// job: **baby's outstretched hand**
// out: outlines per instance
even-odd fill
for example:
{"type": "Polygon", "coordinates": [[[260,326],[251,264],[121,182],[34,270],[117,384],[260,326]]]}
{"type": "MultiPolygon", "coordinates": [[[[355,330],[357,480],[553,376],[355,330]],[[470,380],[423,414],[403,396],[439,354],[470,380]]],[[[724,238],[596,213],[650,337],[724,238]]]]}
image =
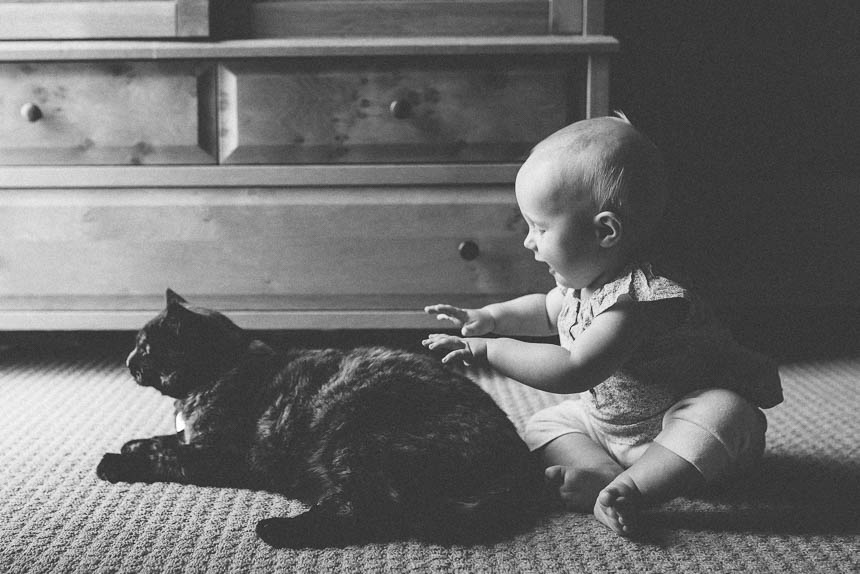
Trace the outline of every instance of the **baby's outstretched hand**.
{"type": "Polygon", "coordinates": [[[478,339],[472,338],[468,339],[446,334],[430,334],[427,339],[422,341],[422,345],[431,350],[439,349],[443,351],[450,351],[442,359],[442,363],[447,363],[452,360],[459,360],[468,366],[485,362],[486,358],[486,342],[482,339],[478,339]]]}
{"type": "Polygon", "coordinates": [[[495,328],[495,319],[488,312],[481,309],[463,309],[445,304],[438,304],[425,307],[424,312],[430,314],[435,314],[437,319],[451,321],[454,325],[460,329],[463,336],[480,336],[492,332],[495,328]]]}

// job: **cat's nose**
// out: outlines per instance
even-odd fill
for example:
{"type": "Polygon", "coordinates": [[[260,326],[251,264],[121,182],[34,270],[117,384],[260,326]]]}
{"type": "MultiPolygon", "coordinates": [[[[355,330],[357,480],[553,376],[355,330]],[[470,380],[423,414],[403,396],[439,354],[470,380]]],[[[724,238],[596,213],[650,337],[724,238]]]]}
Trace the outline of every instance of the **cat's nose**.
{"type": "Polygon", "coordinates": [[[137,349],[135,349],[131,351],[131,352],[128,356],[125,363],[127,368],[131,368],[131,363],[133,359],[136,355],[137,353],[137,349]]]}

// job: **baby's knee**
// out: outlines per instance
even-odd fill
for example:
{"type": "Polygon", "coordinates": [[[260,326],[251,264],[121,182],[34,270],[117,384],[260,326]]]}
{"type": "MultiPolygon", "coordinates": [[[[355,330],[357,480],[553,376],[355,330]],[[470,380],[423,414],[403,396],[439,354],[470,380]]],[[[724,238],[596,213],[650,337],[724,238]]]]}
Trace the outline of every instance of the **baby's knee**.
{"type": "Polygon", "coordinates": [[[672,419],[684,419],[699,424],[705,428],[718,431],[740,427],[752,431],[760,429],[763,435],[766,425],[766,420],[760,410],[742,396],[735,392],[727,389],[714,388],[697,391],[684,397],[666,412],[664,423],[672,419]]]}
{"type": "Polygon", "coordinates": [[[709,411],[719,415],[732,416],[744,416],[753,413],[757,410],[752,404],[736,392],[726,389],[714,388],[698,392],[698,400],[706,404],[709,411]]]}
{"type": "Polygon", "coordinates": [[[724,389],[708,389],[687,395],[672,407],[664,417],[662,439],[685,445],[690,449],[690,454],[701,457],[703,465],[712,467],[703,472],[707,480],[726,474],[733,474],[757,464],[763,454],[765,446],[766,419],[761,411],[737,393],[724,389]]]}

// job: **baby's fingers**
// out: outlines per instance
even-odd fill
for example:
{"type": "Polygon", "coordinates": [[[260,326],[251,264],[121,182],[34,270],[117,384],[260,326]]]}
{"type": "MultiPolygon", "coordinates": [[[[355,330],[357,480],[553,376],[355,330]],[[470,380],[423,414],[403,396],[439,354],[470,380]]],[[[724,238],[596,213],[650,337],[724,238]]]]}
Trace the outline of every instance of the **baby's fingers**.
{"type": "Polygon", "coordinates": [[[444,349],[461,349],[465,346],[461,339],[455,336],[443,334],[432,334],[422,341],[422,345],[432,350],[439,348],[444,349]]]}
{"type": "Polygon", "coordinates": [[[458,308],[450,305],[442,304],[426,306],[424,312],[430,314],[435,314],[438,320],[446,320],[450,321],[459,327],[466,321],[467,315],[464,310],[458,308]]]}
{"type": "Polygon", "coordinates": [[[461,361],[465,365],[469,365],[472,358],[471,352],[467,349],[459,349],[449,353],[444,357],[442,359],[442,363],[445,364],[453,360],[457,360],[461,361]]]}

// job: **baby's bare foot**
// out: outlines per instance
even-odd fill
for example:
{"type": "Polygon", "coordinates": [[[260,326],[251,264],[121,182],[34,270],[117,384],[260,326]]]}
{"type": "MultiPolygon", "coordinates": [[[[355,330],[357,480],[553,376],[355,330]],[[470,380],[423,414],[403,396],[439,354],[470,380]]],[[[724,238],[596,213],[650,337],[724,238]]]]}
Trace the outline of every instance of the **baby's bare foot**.
{"type": "Polygon", "coordinates": [[[551,466],[546,469],[545,473],[549,489],[557,491],[562,503],[566,509],[577,512],[590,512],[594,506],[599,492],[616,477],[612,469],[584,469],[567,466],[551,466]]]}
{"type": "Polygon", "coordinates": [[[634,533],[637,527],[639,507],[641,502],[641,494],[637,486],[629,476],[621,474],[598,494],[594,509],[595,518],[602,523],[617,533],[623,536],[628,536],[634,533]]]}

